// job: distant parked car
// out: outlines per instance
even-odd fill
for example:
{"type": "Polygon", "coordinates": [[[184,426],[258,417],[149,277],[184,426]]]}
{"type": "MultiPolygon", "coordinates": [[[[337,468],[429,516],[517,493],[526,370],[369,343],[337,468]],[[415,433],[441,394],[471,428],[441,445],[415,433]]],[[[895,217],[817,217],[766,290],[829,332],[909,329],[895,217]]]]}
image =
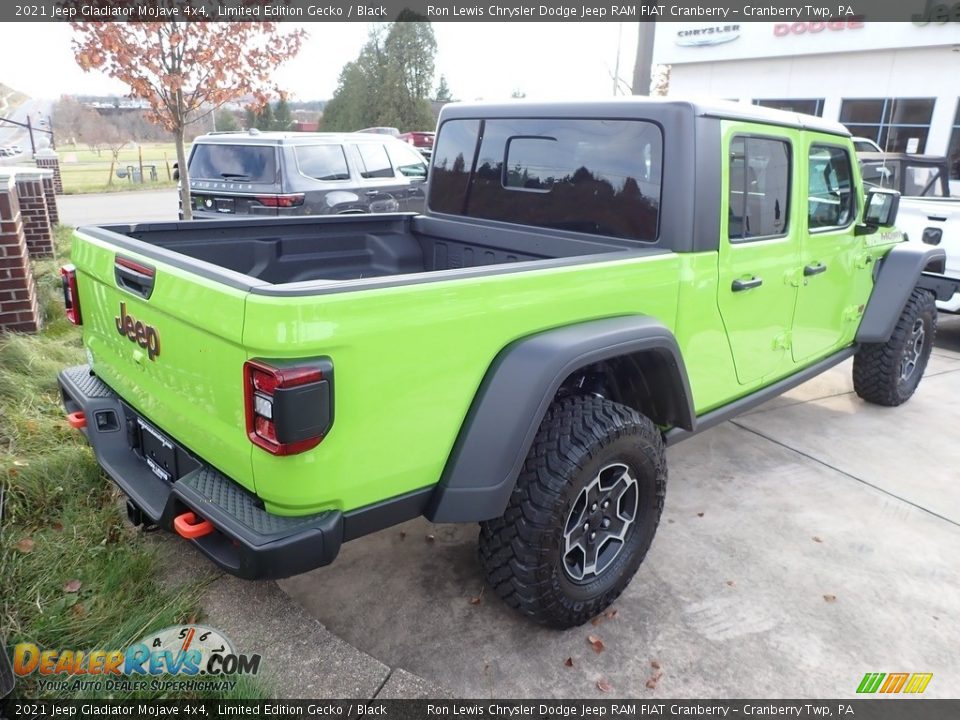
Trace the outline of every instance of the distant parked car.
{"type": "Polygon", "coordinates": [[[422,155],[429,159],[432,153],[435,135],[435,132],[429,131],[416,131],[400,134],[397,138],[415,147],[422,155]]]}
{"type": "Polygon", "coordinates": [[[359,130],[355,132],[362,133],[380,134],[389,135],[397,138],[400,134],[398,129],[394,127],[384,127],[372,127],[359,130]]]}
{"type": "Polygon", "coordinates": [[[10,157],[16,155],[17,153],[10,149],[3,146],[0,150],[0,157],[10,157]]]}
{"type": "Polygon", "coordinates": [[[852,139],[856,153],[864,152],[869,153],[879,153],[883,152],[882,148],[874,141],[868,138],[854,136],[852,139]]]}
{"type": "Polygon", "coordinates": [[[221,218],[232,215],[277,216],[405,212],[421,212],[424,207],[427,165],[423,157],[405,143],[384,135],[356,133],[292,133],[248,131],[203,135],[194,141],[188,163],[191,201],[194,218],[221,218]]]}

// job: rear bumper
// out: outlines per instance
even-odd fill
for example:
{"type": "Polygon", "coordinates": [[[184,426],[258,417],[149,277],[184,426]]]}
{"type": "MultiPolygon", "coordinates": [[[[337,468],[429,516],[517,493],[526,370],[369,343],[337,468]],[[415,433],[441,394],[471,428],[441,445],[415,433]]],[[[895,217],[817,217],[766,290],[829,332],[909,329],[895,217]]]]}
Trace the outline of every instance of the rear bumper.
{"type": "Polygon", "coordinates": [[[87,423],[84,432],[101,467],[146,517],[164,529],[173,530],[174,518],[186,512],[192,512],[213,524],[213,532],[190,540],[217,565],[233,575],[249,579],[281,578],[301,573],[331,563],[338,553],[344,534],[343,516],[338,510],[300,517],[277,516],[266,512],[257,498],[218,471],[195,458],[172,438],[166,438],[176,446],[177,463],[186,473],[173,482],[162,479],[151,471],[138,448],[137,419],[144,420],[90,370],[88,365],[64,369],[58,377],[63,403],[68,413],[82,412],[87,423]]]}

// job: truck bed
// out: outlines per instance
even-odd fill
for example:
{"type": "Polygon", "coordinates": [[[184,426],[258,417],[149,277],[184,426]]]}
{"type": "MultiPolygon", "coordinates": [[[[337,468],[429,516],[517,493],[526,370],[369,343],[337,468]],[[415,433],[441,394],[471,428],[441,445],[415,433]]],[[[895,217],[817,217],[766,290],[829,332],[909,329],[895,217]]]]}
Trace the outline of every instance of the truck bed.
{"type": "MultiPolygon", "coordinates": [[[[507,225],[493,230],[489,221],[482,226],[463,221],[432,218],[410,214],[381,215],[227,220],[128,225],[110,225],[97,228],[80,228],[81,232],[142,253],[151,247],[193,258],[272,285],[318,281],[356,280],[535,261],[575,258],[606,253],[639,251],[648,246],[635,242],[583,235],[589,228],[559,229],[555,232],[536,229],[525,230],[507,225]]],[[[159,259],[170,260],[167,252],[159,259]]]]}

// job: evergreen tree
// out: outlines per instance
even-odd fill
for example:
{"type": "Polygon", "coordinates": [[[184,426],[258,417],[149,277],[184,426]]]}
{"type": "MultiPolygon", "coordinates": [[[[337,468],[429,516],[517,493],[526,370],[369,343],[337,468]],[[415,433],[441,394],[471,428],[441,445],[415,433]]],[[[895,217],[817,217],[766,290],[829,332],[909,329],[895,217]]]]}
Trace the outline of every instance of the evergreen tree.
{"type": "Polygon", "coordinates": [[[453,98],[445,76],[444,74],[441,74],[435,95],[435,101],[439,103],[445,103],[452,102],[453,98]]]}
{"type": "Polygon", "coordinates": [[[272,129],[280,131],[289,131],[293,124],[293,120],[290,108],[285,96],[281,96],[275,105],[273,111],[273,118],[272,129]]]}

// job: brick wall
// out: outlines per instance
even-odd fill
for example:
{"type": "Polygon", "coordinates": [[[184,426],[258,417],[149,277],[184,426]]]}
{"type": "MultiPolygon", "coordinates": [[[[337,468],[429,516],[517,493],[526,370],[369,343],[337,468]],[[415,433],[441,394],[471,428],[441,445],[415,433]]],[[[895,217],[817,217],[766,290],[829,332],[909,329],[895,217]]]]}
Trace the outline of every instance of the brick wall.
{"type": "Polygon", "coordinates": [[[37,168],[43,168],[53,170],[53,175],[54,189],[56,194],[63,194],[63,188],[58,156],[56,152],[48,149],[38,151],[35,155],[35,160],[37,168]]]}
{"type": "Polygon", "coordinates": [[[56,192],[54,175],[52,171],[45,171],[42,182],[46,201],[48,216],[52,227],[59,223],[59,216],[56,196],[56,192]]]}
{"type": "Polygon", "coordinates": [[[36,287],[31,269],[15,182],[12,177],[0,175],[0,331],[37,332],[41,326],[36,287]]]}
{"type": "Polygon", "coordinates": [[[17,169],[15,177],[15,184],[22,220],[23,232],[29,254],[32,258],[48,258],[54,256],[52,225],[48,215],[47,202],[43,186],[43,171],[38,170],[28,171],[17,169]]]}

